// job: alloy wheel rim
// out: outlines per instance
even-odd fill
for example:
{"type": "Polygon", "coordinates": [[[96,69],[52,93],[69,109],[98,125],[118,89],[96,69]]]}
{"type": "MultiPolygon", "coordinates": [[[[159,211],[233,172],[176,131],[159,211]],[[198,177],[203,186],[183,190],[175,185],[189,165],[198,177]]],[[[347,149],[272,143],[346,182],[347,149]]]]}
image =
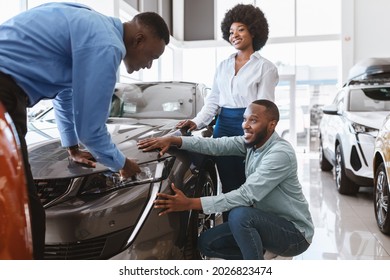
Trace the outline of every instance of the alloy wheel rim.
{"type": "Polygon", "coordinates": [[[378,175],[378,177],[376,185],[376,193],[375,197],[376,211],[378,224],[381,226],[384,224],[387,214],[388,208],[388,195],[386,195],[386,188],[388,188],[387,180],[386,175],[384,171],[380,171],[378,175]]]}
{"type": "Polygon", "coordinates": [[[340,188],[341,176],[341,155],[339,149],[340,148],[336,148],[336,161],[335,172],[337,188],[339,189],[340,188]]]}

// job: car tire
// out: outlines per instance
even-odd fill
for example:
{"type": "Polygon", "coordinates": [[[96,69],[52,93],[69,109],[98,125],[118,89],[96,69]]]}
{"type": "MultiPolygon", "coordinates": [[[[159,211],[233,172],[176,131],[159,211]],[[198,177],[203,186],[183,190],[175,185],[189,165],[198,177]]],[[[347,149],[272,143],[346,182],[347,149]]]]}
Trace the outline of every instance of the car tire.
{"type": "Polygon", "coordinates": [[[319,152],[319,161],[320,167],[322,171],[330,171],[332,170],[333,166],[326,158],[324,154],[324,152],[321,138],[320,137],[319,152]]]}
{"type": "MultiPolygon", "coordinates": [[[[197,247],[197,243],[198,237],[201,233],[215,226],[215,214],[206,214],[202,211],[198,211],[192,210],[190,221],[189,220],[188,239],[184,251],[184,259],[208,259],[200,253],[197,247]]],[[[216,195],[216,185],[213,180],[212,177],[208,171],[202,171],[200,174],[199,179],[197,184],[197,188],[199,191],[197,197],[211,196],[216,195]]]]}
{"type": "Polygon", "coordinates": [[[343,152],[341,145],[340,144],[336,146],[335,153],[335,177],[336,185],[337,189],[340,194],[351,195],[356,194],[359,190],[359,186],[349,179],[346,174],[345,169],[344,159],[343,152]]]}
{"type": "Polygon", "coordinates": [[[389,189],[388,179],[384,163],[381,163],[378,168],[375,174],[374,181],[374,190],[373,188],[374,204],[375,214],[377,225],[382,233],[389,235],[390,233],[390,219],[388,211],[388,207],[389,189]]]}

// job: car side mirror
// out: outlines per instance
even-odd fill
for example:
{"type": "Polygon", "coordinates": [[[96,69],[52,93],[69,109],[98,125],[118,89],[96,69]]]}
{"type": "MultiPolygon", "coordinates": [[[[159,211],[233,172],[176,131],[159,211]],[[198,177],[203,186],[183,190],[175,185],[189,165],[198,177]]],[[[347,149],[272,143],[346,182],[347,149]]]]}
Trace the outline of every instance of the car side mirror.
{"type": "Polygon", "coordinates": [[[334,115],[338,115],[338,110],[337,106],[332,104],[332,105],[323,106],[322,110],[324,114],[334,115]]]}

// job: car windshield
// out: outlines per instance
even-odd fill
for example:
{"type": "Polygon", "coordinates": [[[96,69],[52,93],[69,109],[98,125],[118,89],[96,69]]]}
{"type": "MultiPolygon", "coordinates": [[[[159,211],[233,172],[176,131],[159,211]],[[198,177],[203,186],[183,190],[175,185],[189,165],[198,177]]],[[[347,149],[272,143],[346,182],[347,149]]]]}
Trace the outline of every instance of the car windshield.
{"type": "Polygon", "coordinates": [[[173,85],[157,83],[155,84],[125,84],[117,86],[115,93],[113,97],[110,115],[112,117],[137,118],[166,118],[183,119],[191,117],[194,109],[195,99],[194,101],[195,91],[193,85],[185,84],[186,83],[173,85]]]}
{"type": "Polygon", "coordinates": [[[349,103],[349,111],[356,112],[361,112],[384,111],[390,111],[390,87],[382,87],[380,88],[375,88],[355,89],[351,90],[350,94],[349,103]]]}

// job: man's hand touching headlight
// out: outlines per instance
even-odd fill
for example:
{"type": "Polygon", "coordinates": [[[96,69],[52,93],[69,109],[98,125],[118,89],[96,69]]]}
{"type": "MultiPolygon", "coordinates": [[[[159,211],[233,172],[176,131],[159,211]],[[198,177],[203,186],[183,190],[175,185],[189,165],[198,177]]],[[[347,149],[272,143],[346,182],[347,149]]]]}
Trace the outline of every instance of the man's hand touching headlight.
{"type": "Polygon", "coordinates": [[[121,178],[124,179],[130,178],[141,172],[141,170],[137,163],[133,161],[128,158],[126,158],[125,164],[123,168],[119,171],[121,178]]]}

